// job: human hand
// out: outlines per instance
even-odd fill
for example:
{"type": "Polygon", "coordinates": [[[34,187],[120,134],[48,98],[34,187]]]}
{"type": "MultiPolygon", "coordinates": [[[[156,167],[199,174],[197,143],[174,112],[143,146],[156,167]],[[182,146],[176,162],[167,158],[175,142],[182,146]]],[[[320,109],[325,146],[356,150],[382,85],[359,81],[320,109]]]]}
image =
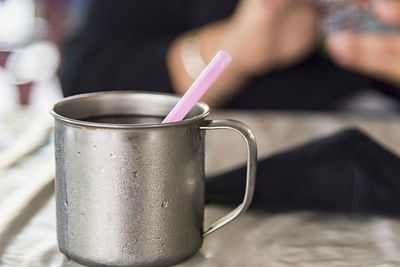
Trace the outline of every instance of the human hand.
{"type": "Polygon", "coordinates": [[[245,87],[244,84],[253,77],[265,73],[274,69],[287,66],[300,60],[308,54],[314,46],[318,33],[317,24],[317,16],[313,0],[240,0],[233,15],[227,18],[184,33],[176,38],[169,50],[167,57],[167,64],[174,89],[177,93],[184,94],[192,82],[194,77],[188,74],[182,62],[182,48],[185,41],[194,36],[202,59],[205,63],[209,62],[218,50],[224,50],[232,56],[233,61],[201,100],[213,106],[220,106],[245,87]]]}
{"type": "MultiPolygon", "coordinates": [[[[361,33],[339,32],[328,37],[327,42],[328,51],[335,62],[346,68],[379,78],[384,79],[397,85],[400,85],[400,33],[361,33]]],[[[382,22],[400,26],[400,2],[395,0],[374,0],[372,3],[373,10],[376,15],[382,22]]]]}
{"type": "MultiPolygon", "coordinates": [[[[313,1],[303,0],[241,0],[238,5],[232,17],[225,21],[221,27],[218,43],[220,47],[232,55],[234,68],[239,76],[250,77],[255,75],[262,74],[274,68],[287,66],[298,61],[310,52],[314,46],[317,35],[317,17],[313,1]]],[[[205,54],[214,54],[215,51],[210,52],[205,49],[205,54]]],[[[214,49],[209,46],[209,50],[214,49]]]]}

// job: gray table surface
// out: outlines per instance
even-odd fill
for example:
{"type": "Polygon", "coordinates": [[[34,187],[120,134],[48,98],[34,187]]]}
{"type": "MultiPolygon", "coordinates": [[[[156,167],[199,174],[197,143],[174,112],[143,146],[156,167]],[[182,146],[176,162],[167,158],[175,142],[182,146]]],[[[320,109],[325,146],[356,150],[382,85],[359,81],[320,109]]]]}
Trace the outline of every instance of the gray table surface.
{"type": "MultiPolygon", "coordinates": [[[[200,251],[194,256],[177,266],[335,266],[400,266],[400,221],[378,217],[362,217],[332,215],[304,212],[273,214],[250,211],[243,216],[207,237],[200,251]]],[[[0,168],[0,266],[81,266],[68,260],[58,251],[56,239],[53,180],[54,176],[54,164],[51,134],[52,122],[44,115],[22,110],[12,118],[0,118],[0,168]]],[[[355,127],[363,129],[381,144],[396,153],[400,155],[400,117],[367,116],[339,114],[333,115],[309,113],[297,113],[216,111],[211,118],[227,118],[240,120],[254,130],[258,143],[259,157],[264,157],[317,137],[321,137],[347,127],[355,127]]],[[[243,164],[246,157],[245,146],[240,137],[228,131],[222,132],[215,131],[207,134],[206,141],[206,173],[215,174],[243,164]]],[[[230,210],[226,207],[211,205],[206,207],[205,226],[230,210]]]]}

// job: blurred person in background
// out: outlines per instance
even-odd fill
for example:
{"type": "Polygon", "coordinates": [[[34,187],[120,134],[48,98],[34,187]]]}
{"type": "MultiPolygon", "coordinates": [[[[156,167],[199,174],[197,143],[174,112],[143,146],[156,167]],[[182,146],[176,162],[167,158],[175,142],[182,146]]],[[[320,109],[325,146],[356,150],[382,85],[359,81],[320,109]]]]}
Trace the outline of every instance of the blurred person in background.
{"type": "MultiPolygon", "coordinates": [[[[221,0],[129,1],[96,0],[90,2],[84,25],[64,49],[60,74],[63,91],[66,96],[88,92],[114,90],[130,90],[184,93],[205,65],[218,50],[226,50],[233,57],[233,62],[203,98],[210,105],[216,107],[256,109],[329,110],[339,108],[344,101],[369,87],[400,100],[400,72],[400,35],[336,33],[327,38],[327,50],[332,57],[333,61],[317,48],[320,37],[320,22],[314,0],[221,0]]],[[[400,3],[392,1],[375,0],[373,5],[374,11],[384,22],[393,23],[399,22],[400,3]]]]}

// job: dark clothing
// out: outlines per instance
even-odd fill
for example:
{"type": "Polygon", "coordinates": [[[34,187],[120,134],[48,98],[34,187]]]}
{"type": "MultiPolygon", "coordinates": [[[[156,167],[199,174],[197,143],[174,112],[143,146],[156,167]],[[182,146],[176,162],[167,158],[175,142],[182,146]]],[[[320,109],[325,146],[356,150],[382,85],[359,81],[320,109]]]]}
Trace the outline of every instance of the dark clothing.
{"type": "MultiPolygon", "coordinates": [[[[238,1],[234,0],[181,0],[167,1],[153,0],[143,1],[121,0],[117,1],[107,0],[91,0],[86,23],[79,32],[66,46],[63,52],[60,76],[64,94],[67,96],[80,93],[113,90],[128,90],[173,92],[165,61],[167,50],[174,38],[183,32],[209,23],[231,15],[238,1]]],[[[349,72],[337,67],[321,51],[316,51],[302,62],[288,69],[278,71],[256,78],[238,95],[225,105],[228,108],[265,109],[312,109],[328,110],[333,108],[343,99],[365,88],[375,87],[400,99],[399,90],[359,74],[349,72]]]]}
{"type": "MultiPolygon", "coordinates": [[[[385,215],[400,217],[400,158],[385,149],[368,136],[357,130],[346,130],[333,135],[310,142],[261,160],[258,165],[255,193],[251,207],[269,211],[283,211],[306,210],[385,215]]],[[[241,202],[244,194],[246,168],[242,167],[207,180],[206,191],[206,202],[235,205],[241,202]]]]}

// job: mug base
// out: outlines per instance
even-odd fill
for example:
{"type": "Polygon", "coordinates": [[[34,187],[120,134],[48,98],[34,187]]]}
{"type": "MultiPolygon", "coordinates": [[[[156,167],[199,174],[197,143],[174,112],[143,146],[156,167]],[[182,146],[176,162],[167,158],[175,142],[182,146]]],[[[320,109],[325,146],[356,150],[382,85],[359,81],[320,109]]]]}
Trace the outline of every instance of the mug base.
{"type": "Polygon", "coordinates": [[[68,252],[64,251],[60,248],[60,252],[65,255],[68,259],[80,264],[87,266],[91,266],[114,267],[165,267],[175,265],[179,263],[183,262],[188,259],[195,255],[199,250],[201,246],[184,257],[172,257],[150,261],[144,262],[145,261],[139,262],[134,262],[128,261],[124,262],[122,261],[105,263],[101,263],[97,261],[76,255],[72,255],[68,252]]]}

